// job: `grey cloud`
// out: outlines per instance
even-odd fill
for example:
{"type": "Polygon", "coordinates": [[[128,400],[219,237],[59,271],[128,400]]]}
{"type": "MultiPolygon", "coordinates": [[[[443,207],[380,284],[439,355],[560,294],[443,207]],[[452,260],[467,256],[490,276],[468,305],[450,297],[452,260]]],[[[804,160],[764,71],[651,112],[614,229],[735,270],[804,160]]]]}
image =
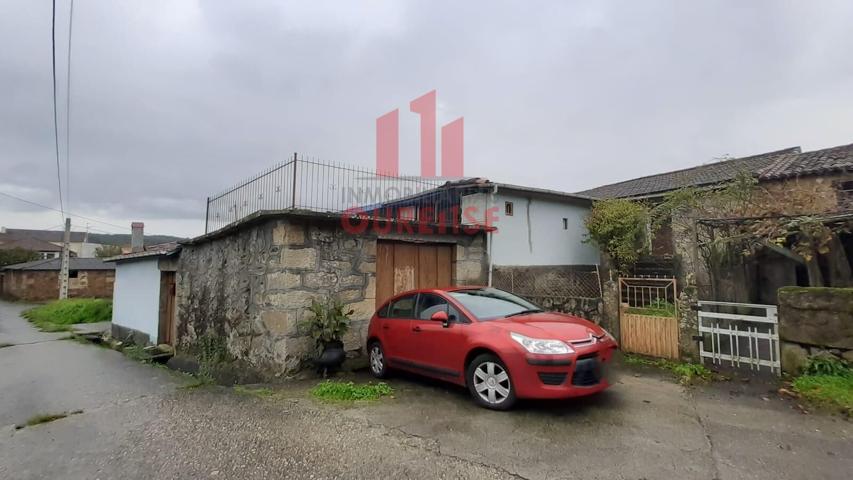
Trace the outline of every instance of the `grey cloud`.
{"type": "MultiPolygon", "coordinates": [[[[72,209],[93,211],[120,220],[160,218],[187,227],[180,234],[198,233],[206,196],[298,151],[325,159],[370,167],[374,164],[374,118],[400,107],[405,171],[417,173],[415,119],[407,102],[435,87],[445,121],[466,117],[466,174],[570,191],[641,175],[698,164],[724,154],[743,155],[795,145],[817,148],[853,141],[840,125],[853,122],[853,32],[848,28],[853,9],[849,2],[456,2],[273,2],[111,2],[104,0],[75,3],[72,146],[72,209]]],[[[47,2],[5,1],[0,17],[0,41],[15,48],[0,50],[0,184],[18,184],[55,192],[49,47],[50,10],[47,2]]],[[[60,87],[64,86],[64,27],[59,28],[60,87]]],[[[23,206],[2,202],[0,209],[23,211],[23,206]]]]}

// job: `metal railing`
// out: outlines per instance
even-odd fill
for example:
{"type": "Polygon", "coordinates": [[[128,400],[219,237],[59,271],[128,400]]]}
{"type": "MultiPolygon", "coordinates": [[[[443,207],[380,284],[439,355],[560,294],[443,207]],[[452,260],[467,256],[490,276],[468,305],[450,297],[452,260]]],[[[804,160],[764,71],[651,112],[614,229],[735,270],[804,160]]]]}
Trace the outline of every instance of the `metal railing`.
{"type": "MultiPolygon", "coordinates": [[[[294,154],[292,159],[273,166],[249,178],[222,192],[207,199],[205,233],[217,230],[241,220],[259,211],[272,210],[305,210],[324,213],[337,213],[354,212],[373,218],[403,218],[407,220],[439,221],[439,216],[453,211],[458,217],[458,195],[454,195],[453,188],[438,188],[449,184],[439,179],[426,179],[418,177],[403,177],[380,173],[362,168],[327,162],[294,154]]],[[[446,222],[454,220],[447,217],[446,222]]]]}

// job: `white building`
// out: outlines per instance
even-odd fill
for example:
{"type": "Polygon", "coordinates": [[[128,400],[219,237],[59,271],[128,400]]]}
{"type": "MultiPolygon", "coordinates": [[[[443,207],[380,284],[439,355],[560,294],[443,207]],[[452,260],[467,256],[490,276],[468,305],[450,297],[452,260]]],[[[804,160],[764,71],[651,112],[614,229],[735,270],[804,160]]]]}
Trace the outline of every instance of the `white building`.
{"type": "Polygon", "coordinates": [[[146,248],[142,246],[142,224],[133,222],[132,253],[109,258],[105,261],[116,263],[113,302],[112,336],[119,340],[130,340],[137,344],[174,344],[175,334],[175,278],[180,247],[176,242],[151,246],[146,248]]]}

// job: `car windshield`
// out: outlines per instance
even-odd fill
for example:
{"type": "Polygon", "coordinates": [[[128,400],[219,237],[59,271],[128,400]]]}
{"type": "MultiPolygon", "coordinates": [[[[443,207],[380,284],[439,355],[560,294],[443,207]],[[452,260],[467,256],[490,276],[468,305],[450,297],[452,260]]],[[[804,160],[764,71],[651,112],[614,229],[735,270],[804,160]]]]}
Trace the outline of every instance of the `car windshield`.
{"type": "Polygon", "coordinates": [[[491,320],[528,311],[543,311],[539,307],[519,297],[507,292],[493,288],[478,288],[449,292],[449,294],[480,320],[491,320]]]}

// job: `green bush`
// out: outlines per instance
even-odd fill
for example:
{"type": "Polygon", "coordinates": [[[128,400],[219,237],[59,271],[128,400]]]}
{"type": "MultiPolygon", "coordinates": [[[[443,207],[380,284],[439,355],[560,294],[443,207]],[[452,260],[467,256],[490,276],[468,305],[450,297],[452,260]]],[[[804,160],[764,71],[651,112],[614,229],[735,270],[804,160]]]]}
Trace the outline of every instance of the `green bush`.
{"type": "Polygon", "coordinates": [[[69,330],[71,324],[111,321],[112,317],[112,301],[105,299],[78,298],[58,300],[24,311],[23,316],[44,331],[60,331],[69,330]]]}
{"type": "Polygon", "coordinates": [[[623,199],[609,199],[595,202],[584,223],[588,231],[587,242],[593,242],[612,259],[614,266],[619,272],[626,273],[637,261],[641,252],[646,251],[646,231],[649,224],[649,209],[643,204],[623,199]]]}
{"type": "Polygon", "coordinates": [[[809,358],[806,363],[803,373],[806,375],[848,375],[851,371],[847,365],[840,359],[828,353],[823,355],[816,355],[809,358]]]}
{"type": "Polygon", "coordinates": [[[384,383],[372,384],[374,383],[362,384],[356,384],[352,382],[340,382],[327,380],[320,383],[311,390],[311,394],[320,399],[330,401],[343,401],[374,400],[384,396],[389,396],[393,394],[393,389],[388,385],[384,383]]]}

